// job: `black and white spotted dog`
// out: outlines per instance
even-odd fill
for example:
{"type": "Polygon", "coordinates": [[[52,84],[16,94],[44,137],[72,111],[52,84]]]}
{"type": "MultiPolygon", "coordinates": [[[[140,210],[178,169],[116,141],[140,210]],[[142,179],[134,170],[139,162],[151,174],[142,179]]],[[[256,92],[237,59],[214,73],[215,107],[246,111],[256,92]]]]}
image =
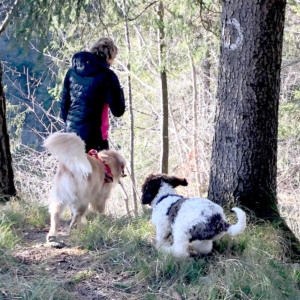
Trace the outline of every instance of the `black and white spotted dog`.
{"type": "Polygon", "coordinates": [[[246,226],[246,216],[245,212],[236,207],[232,209],[237,214],[238,220],[237,224],[232,225],[227,222],[222,207],[207,199],[195,197],[191,198],[185,198],[175,193],[174,187],[180,186],[188,186],[186,179],[182,179],[172,176],[168,176],[163,173],[158,175],[149,175],[142,186],[142,204],[148,204],[152,206],[152,222],[156,228],[156,239],[158,248],[177,257],[184,258],[188,257],[189,253],[188,249],[190,244],[198,253],[207,254],[212,251],[213,241],[222,238],[225,234],[234,235],[242,233],[246,226]],[[171,245],[169,238],[171,234],[173,238],[173,242],[171,245]]]}

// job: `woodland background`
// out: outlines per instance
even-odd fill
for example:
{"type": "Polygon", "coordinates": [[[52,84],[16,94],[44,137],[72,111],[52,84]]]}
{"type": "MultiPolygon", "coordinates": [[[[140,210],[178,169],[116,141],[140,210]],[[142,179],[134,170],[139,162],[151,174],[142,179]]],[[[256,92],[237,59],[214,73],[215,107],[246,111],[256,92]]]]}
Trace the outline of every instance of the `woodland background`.
{"type": "MultiPolygon", "coordinates": [[[[0,51],[4,74],[3,78],[7,101],[7,116],[16,185],[19,197],[0,207],[0,299],[244,299],[300,299],[300,265],[289,252],[289,243],[279,229],[262,220],[249,224],[245,233],[233,240],[226,238],[215,244],[213,256],[196,258],[185,262],[179,262],[159,254],[153,246],[155,233],[149,222],[150,212],[146,210],[136,218],[128,218],[123,195],[117,188],[108,206],[108,217],[88,215],[80,228],[76,229],[67,240],[70,247],[63,249],[50,249],[43,246],[49,222],[47,199],[57,163],[41,146],[43,138],[62,128],[59,107],[59,95],[65,73],[75,52],[83,50],[101,36],[111,36],[121,50],[113,67],[124,87],[128,109],[121,119],[111,118],[110,144],[134,164],[128,166],[128,176],[124,182],[130,210],[142,210],[139,204],[140,188],[147,174],[160,172],[162,145],[161,122],[161,70],[165,69],[167,76],[169,104],[169,173],[186,177],[190,185],[181,192],[187,196],[197,195],[206,196],[209,182],[211,152],[214,130],[218,69],[219,65],[221,2],[212,0],[190,0],[164,1],[165,58],[160,62],[158,42],[159,17],[157,1],[129,1],[121,0],[65,2],[67,1],[52,1],[47,11],[37,11],[33,20],[23,19],[21,12],[0,38],[0,51]],[[51,24],[45,33],[42,23],[51,24]],[[83,8],[78,15],[77,5],[83,8]],[[197,179],[201,184],[198,190],[197,179]]],[[[299,239],[300,135],[299,115],[300,95],[300,1],[289,0],[286,9],[281,77],[281,87],[279,116],[277,193],[280,212],[294,233],[299,239]]],[[[26,1],[1,1],[0,10],[1,20],[9,5],[15,3],[26,6],[26,1]]],[[[32,4],[27,10],[38,9],[32,4]]]]}
{"type": "MultiPolygon", "coordinates": [[[[200,194],[205,195],[207,191],[216,105],[216,98],[221,7],[218,1],[185,1],[165,3],[164,18],[165,37],[164,41],[166,54],[164,60],[160,63],[158,47],[158,2],[91,1],[84,4],[85,12],[78,17],[72,4],[61,8],[61,16],[54,11],[59,8],[59,2],[48,15],[53,22],[47,33],[34,32],[34,22],[29,46],[27,42],[28,34],[22,33],[22,26],[27,29],[28,25],[20,22],[13,26],[1,37],[0,46],[4,72],[4,81],[8,103],[7,113],[17,185],[24,185],[24,175],[27,179],[38,173],[48,171],[45,163],[37,158],[44,155],[41,144],[44,137],[62,128],[59,106],[59,95],[65,73],[75,52],[87,49],[89,45],[100,37],[107,35],[114,39],[119,48],[119,53],[114,68],[123,86],[127,101],[127,111],[121,119],[112,119],[110,139],[112,147],[120,150],[128,160],[133,159],[133,173],[136,189],[131,188],[132,181],[127,179],[129,198],[138,193],[146,175],[160,171],[161,139],[161,87],[160,72],[162,67],[166,69],[168,83],[169,113],[169,173],[186,177],[189,182],[188,194],[193,195],[198,193],[196,178],[200,179],[200,194]],[[24,173],[24,167],[29,170],[30,174],[24,173]],[[59,18],[65,21],[66,14],[70,20],[62,22],[59,18]],[[30,162],[37,161],[38,167],[30,162]],[[128,87],[128,75],[131,80],[128,87]]],[[[288,1],[284,34],[284,45],[281,78],[280,113],[278,145],[278,188],[279,202],[284,204],[284,215],[288,209],[289,218],[297,218],[293,222],[296,227],[299,214],[297,206],[299,183],[299,115],[298,111],[300,98],[299,71],[299,52],[300,48],[299,21],[300,8],[297,1],[288,1]]],[[[42,191],[46,193],[51,180],[45,173],[47,185],[43,179],[42,191]]],[[[30,180],[25,190],[32,189],[30,180]]]]}

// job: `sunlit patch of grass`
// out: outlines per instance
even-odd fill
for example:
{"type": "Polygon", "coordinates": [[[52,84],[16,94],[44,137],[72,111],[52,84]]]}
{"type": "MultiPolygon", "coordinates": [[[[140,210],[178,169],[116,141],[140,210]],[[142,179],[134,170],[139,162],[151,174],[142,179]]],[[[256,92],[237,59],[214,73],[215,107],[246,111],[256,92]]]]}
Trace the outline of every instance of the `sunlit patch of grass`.
{"type": "Polygon", "coordinates": [[[119,247],[132,242],[138,248],[140,241],[149,238],[153,233],[153,228],[147,219],[141,217],[137,218],[132,218],[126,217],[118,219],[112,217],[96,215],[94,219],[87,219],[84,223],[79,225],[79,228],[74,230],[71,237],[72,242],[81,245],[89,250],[94,250],[102,246],[111,247],[119,247]]]}
{"type": "Polygon", "coordinates": [[[93,270],[81,270],[75,274],[74,275],[70,280],[69,282],[73,284],[75,284],[82,281],[87,279],[95,275],[97,273],[93,270]]]}
{"type": "Polygon", "coordinates": [[[299,290],[295,285],[295,283],[291,276],[289,266],[283,264],[272,260],[261,260],[259,255],[257,255],[257,260],[250,257],[236,258],[217,257],[214,263],[210,265],[210,267],[207,284],[204,287],[205,292],[207,293],[208,299],[291,299],[299,299],[300,294],[299,290]]]}
{"type": "Polygon", "coordinates": [[[0,254],[1,256],[1,252],[5,250],[3,249],[13,249],[17,243],[18,243],[19,239],[13,231],[12,226],[14,225],[13,224],[5,215],[0,213],[0,254]]]}
{"type": "Polygon", "coordinates": [[[26,226],[30,225],[37,228],[44,228],[49,221],[50,216],[49,215],[47,206],[45,204],[34,201],[27,201],[20,199],[22,200],[13,200],[5,204],[2,208],[2,213],[8,218],[15,228],[23,228],[26,226]]]}
{"type": "Polygon", "coordinates": [[[27,218],[28,224],[32,225],[34,227],[40,228],[44,228],[46,223],[49,222],[50,214],[49,216],[48,208],[46,205],[42,204],[38,206],[33,206],[28,209],[30,209],[30,213],[27,218]]]}
{"type": "Polygon", "coordinates": [[[3,215],[5,215],[6,219],[12,224],[13,224],[15,228],[21,228],[25,226],[26,222],[26,215],[24,214],[24,210],[21,203],[17,201],[13,200],[13,201],[8,202],[4,205],[3,205],[1,210],[3,215]]]}
{"type": "MultiPolygon", "coordinates": [[[[46,299],[69,300],[76,299],[75,295],[67,291],[64,287],[64,282],[60,281],[54,281],[47,277],[38,278],[38,277],[31,279],[25,281],[21,279],[18,280],[12,277],[2,278],[3,280],[0,284],[0,286],[3,290],[4,296],[5,295],[4,299],[22,299],[26,300],[41,299],[46,299]]],[[[0,298],[1,300],[1,293],[0,298]]]]}

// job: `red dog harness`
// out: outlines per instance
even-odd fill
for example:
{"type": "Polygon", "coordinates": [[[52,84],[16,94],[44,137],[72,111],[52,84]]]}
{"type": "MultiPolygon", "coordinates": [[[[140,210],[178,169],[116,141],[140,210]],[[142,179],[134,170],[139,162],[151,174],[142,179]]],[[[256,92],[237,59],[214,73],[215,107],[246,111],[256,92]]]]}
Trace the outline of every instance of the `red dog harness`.
{"type": "Polygon", "coordinates": [[[96,150],[92,149],[88,152],[88,156],[89,155],[95,158],[103,163],[105,167],[105,177],[104,181],[105,183],[109,183],[113,182],[113,176],[111,172],[111,170],[107,163],[102,158],[98,156],[98,152],[96,150]]]}

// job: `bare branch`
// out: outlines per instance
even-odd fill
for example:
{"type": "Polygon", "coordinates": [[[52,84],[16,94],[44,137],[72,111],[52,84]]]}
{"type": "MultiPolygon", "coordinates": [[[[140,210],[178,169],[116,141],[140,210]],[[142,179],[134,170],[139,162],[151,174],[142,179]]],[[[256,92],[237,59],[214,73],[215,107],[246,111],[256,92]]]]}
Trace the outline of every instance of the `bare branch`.
{"type": "Polygon", "coordinates": [[[146,10],[154,4],[158,2],[159,1],[155,1],[151,3],[145,7],[143,11],[139,14],[132,18],[127,18],[127,20],[132,21],[136,20],[136,19],[142,15],[146,10]]]}
{"type": "Polygon", "coordinates": [[[20,0],[15,0],[15,1],[10,11],[8,11],[6,16],[0,27],[0,36],[4,33],[12,18],[17,9],[20,2],[18,1],[20,0]]]}

